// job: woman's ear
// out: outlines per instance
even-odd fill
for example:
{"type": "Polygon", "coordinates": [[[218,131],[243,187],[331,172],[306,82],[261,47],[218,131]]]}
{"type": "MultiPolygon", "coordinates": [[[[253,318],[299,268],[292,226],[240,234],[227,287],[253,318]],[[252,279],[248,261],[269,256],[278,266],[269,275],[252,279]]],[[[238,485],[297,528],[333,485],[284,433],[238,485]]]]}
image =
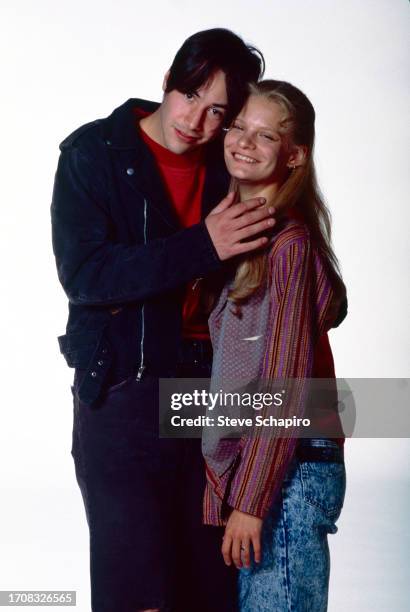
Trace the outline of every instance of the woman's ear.
{"type": "Polygon", "coordinates": [[[291,150],[288,160],[287,165],[289,168],[293,169],[304,164],[306,160],[308,152],[308,147],[305,145],[294,145],[291,150]]]}
{"type": "Polygon", "coordinates": [[[162,87],[163,92],[165,93],[167,87],[168,79],[170,74],[170,70],[169,70],[165,73],[164,77],[162,87]]]}

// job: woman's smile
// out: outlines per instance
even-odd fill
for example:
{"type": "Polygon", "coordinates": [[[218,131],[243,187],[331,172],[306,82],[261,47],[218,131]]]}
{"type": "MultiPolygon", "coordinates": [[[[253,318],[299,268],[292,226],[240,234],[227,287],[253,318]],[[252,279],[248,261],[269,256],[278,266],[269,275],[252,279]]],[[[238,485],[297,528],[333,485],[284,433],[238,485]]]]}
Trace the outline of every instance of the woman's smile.
{"type": "Polygon", "coordinates": [[[288,171],[286,165],[287,159],[284,142],[279,132],[285,113],[283,108],[275,102],[256,95],[251,95],[244,107],[227,132],[224,143],[225,160],[229,173],[240,182],[256,185],[270,183],[280,183],[286,178],[288,171]]]}

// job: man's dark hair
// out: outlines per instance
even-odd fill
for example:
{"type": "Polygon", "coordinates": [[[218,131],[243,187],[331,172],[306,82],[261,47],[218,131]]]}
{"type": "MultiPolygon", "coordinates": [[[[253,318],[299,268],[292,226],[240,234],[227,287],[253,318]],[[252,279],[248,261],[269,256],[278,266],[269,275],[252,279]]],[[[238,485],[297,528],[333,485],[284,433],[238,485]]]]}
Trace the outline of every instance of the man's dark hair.
{"type": "Polygon", "coordinates": [[[225,124],[229,123],[240,111],[248,94],[247,86],[248,82],[256,82],[263,76],[265,64],[263,55],[257,48],[246,44],[241,38],[228,29],[216,28],[195,33],[186,40],[177,53],[171,66],[166,89],[166,93],[177,90],[183,93],[193,92],[205,84],[217,70],[221,70],[225,73],[228,99],[228,111],[225,118],[225,124]]]}

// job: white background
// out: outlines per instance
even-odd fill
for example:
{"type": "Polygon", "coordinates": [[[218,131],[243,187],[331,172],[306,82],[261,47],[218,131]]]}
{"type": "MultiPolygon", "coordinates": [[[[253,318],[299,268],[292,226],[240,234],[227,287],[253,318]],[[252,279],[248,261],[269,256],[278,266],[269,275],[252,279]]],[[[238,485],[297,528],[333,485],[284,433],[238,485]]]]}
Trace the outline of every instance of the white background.
{"type": "MultiPolygon", "coordinates": [[[[1,472],[0,589],[75,589],[78,593],[78,611],[88,611],[88,538],[84,513],[70,455],[72,415],[70,385],[72,375],[58,351],[56,336],[64,332],[67,302],[56,277],[50,241],[49,207],[59,141],[80,124],[106,115],[131,96],[160,100],[162,78],[182,40],[197,30],[218,26],[229,27],[263,50],[267,64],[266,77],[288,79],[306,92],[317,110],[316,158],[320,182],[334,217],[334,246],[340,259],[349,296],[349,317],[331,337],[339,377],[409,377],[408,199],[409,187],[407,161],[409,90],[406,78],[409,68],[408,28],[409,12],[407,0],[252,0],[190,2],[183,0],[149,2],[93,0],[27,1],[2,2],[0,40],[1,58],[1,274],[1,393],[0,468],[1,472]]],[[[330,612],[404,612],[409,580],[409,440],[348,440],[347,445],[348,492],[337,535],[331,537],[332,571],[329,608],[330,612]]]]}

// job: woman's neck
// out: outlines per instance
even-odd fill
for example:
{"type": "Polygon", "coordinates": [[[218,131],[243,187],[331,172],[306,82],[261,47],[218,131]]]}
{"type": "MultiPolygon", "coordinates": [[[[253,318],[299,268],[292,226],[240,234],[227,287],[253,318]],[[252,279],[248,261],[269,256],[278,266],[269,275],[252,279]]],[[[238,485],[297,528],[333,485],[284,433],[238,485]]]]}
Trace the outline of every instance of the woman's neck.
{"type": "Polygon", "coordinates": [[[242,201],[253,198],[258,197],[264,197],[268,204],[272,203],[277,193],[278,189],[278,185],[274,184],[270,184],[266,185],[262,184],[249,184],[243,183],[238,186],[239,197],[240,201],[242,201]]]}

